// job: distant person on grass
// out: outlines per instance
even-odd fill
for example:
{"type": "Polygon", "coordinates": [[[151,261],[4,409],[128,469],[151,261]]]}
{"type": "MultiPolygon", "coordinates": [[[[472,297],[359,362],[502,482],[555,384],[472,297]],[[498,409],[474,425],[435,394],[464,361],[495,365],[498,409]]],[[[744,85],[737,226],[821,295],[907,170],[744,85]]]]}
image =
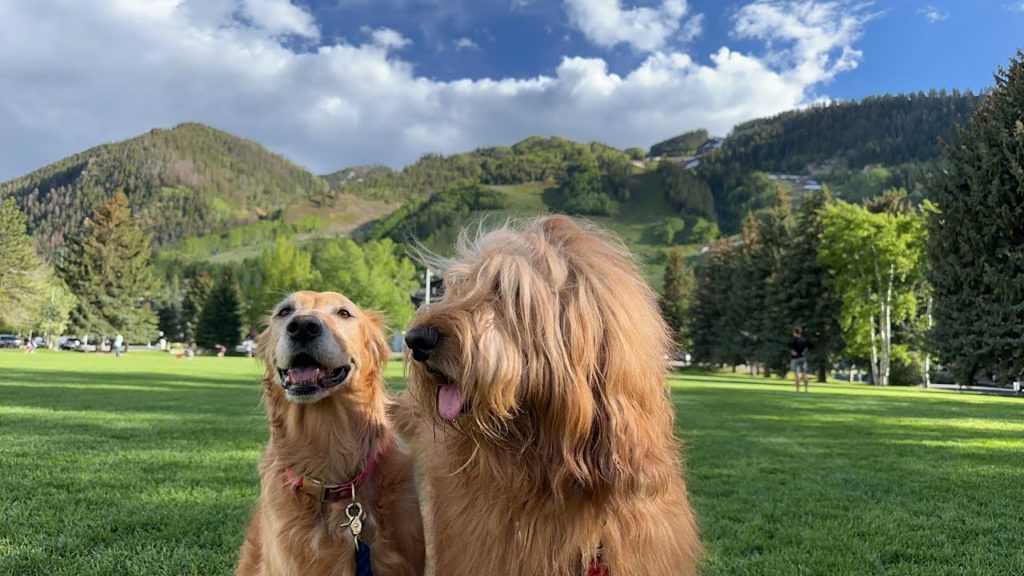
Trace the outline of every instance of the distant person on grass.
{"type": "Polygon", "coordinates": [[[115,354],[116,357],[120,357],[121,353],[121,349],[123,345],[124,341],[124,337],[119,333],[115,336],[113,345],[115,354]]]}
{"type": "Polygon", "coordinates": [[[803,337],[803,333],[802,328],[798,326],[793,329],[792,338],[789,344],[790,362],[790,368],[794,373],[796,389],[799,393],[801,377],[804,383],[804,390],[808,391],[809,384],[806,354],[813,346],[810,341],[803,337]]]}

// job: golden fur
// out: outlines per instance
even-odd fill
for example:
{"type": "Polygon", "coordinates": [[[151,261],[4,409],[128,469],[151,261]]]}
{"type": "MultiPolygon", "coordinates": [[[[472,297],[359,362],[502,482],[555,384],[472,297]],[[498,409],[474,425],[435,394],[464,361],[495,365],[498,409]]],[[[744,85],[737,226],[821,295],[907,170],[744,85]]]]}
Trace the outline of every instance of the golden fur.
{"type": "Polygon", "coordinates": [[[375,470],[357,490],[357,499],[367,511],[366,526],[360,539],[369,543],[375,576],[423,574],[424,544],[412,455],[391,432],[385,413],[382,365],[388,356],[378,313],[361,310],[340,293],[296,292],[285,299],[276,309],[265,332],[260,336],[258,351],[267,368],[263,384],[270,427],[270,440],[259,468],[261,481],[260,499],[241,548],[237,574],[249,576],[354,575],[354,544],[348,528],[340,527],[348,500],[320,503],[308,494],[294,489],[286,480],[285,468],[335,484],[346,483],[360,472],[371,453],[386,445],[375,470]],[[319,354],[332,360],[331,368],[343,362],[353,366],[345,380],[318,399],[301,403],[289,399],[278,371],[280,355],[290,348],[285,322],[299,315],[317,317],[325,328],[319,354]],[[339,316],[343,307],[350,317],[339,316]]]}
{"type": "Polygon", "coordinates": [[[553,216],[479,235],[474,241],[461,240],[454,259],[445,263],[445,298],[420,311],[410,329],[436,327],[441,339],[428,358],[410,362],[410,398],[395,409],[403,427],[421,444],[429,499],[427,518],[429,551],[438,576],[516,575],[581,576],[599,549],[613,576],[676,576],[696,574],[700,545],[682,474],[679,444],[673,435],[674,413],[665,378],[668,331],[657,309],[656,296],[637,272],[624,246],[565,216],[553,216]],[[457,386],[465,403],[461,415],[446,423],[439,413],[439,391],[446,385],[457,386]]]}

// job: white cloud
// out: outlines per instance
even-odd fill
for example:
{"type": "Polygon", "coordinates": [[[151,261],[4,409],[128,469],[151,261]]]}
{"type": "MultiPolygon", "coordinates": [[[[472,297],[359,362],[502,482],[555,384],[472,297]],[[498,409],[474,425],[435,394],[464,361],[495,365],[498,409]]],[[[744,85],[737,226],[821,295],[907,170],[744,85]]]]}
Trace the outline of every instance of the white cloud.
{"type": "Polygon", "coordinates": [[[390,50],[396,50],[404,48],[412,44],[411,40],[405,37],[399,31],[384,27],[375,29],[365,26],[360,30],[372,38],[372,44],[378,47],[390,50]]]}
{"type": "Polygon", "coordinates": [[[313,39],[319,39],[319,31],[313,16],[301,7],[296,6],[289,0],[243,0],[241,8],[242,14],[248,18],[257,26],[275,35],[284,34],[293,34],[313,39]]]}
{"type": "Polygon", "coordinates": [[[1024,0],[1019,0],[1014,2],[1007,6],[1012,11],[1024,12],[1024,0]]]}
{"type": "Polygon", "coordinates": [[[946,20],[949,16],[948,12],[945,12],[933,5],[927,5],[918,9],[917,12],[923,16],[928,23],[937,23],[946,20]]]}
{"type": "Polygon", "coordinates": [[[78,0],[6,0],[0,6],[0,179],[12,177],[93,145],[194,119],[260,142],[319,173],[363,163],[407,164],[426,152],[454,153],[483,145],[508,144],[534,134],[603,141],[620,147],[643,146],[699,126],[723,135],[736,123],[813,102],[820,84],[855,66],[861,54],[853,46],[867,15],[834,2],[754,3],[736,13],[734,34],[766,43],[765,53],[741,52],[722,46],[705,64],[673,50],[651,52],[635,69],[616,75],[601,58],[564,57],[551,74],[527,78],[436,80],[417,75],[414,66],[395,54],[409,41],[393,29],[367,29],[372,41],[362,44],[340,42],[311,50],[295,50],[281,35],[286,26],[236,20],[242,0],[94,0],[87,6],[78,0]]]}
{"type": "Polygon", "coordinates": [[[587,39],[599,46],[610,47],[620,44],[628,44],[638,52],[652,52],[670,45],[681,25],[685,28],[682,40],[690,40],[701,32],[701,14],[694,17],[698,22],[682,25],[681,21],[688,11],[687,2],[683,0],[664,0],[658,8],[641,7],[623,8],[619,0],[564,0],[572,24],[578,28],[587,39]]]}
{"type": "Polygon", "coordinates": [[[454,47],[457,51],[466,50],[478,50],[479,46],[476,42],[471,39],[467,37],[461,37],[453,42],[454,47]]]}
{"type": "Polygon", "coordinates": [[[804,0],[782,1],[759,0],[742,8],[737,12],[735,33],[738,37],[763,40],[769,48],[768,61],[780,67],[797,81],[808,85],[831,80],[836,74],[857,68],[863,53],[854,48],[854,43],[861,37],[865,23],[878,15],[867,12],[865,4],[854,4],[844,0],[822,1],[804,0]]]}

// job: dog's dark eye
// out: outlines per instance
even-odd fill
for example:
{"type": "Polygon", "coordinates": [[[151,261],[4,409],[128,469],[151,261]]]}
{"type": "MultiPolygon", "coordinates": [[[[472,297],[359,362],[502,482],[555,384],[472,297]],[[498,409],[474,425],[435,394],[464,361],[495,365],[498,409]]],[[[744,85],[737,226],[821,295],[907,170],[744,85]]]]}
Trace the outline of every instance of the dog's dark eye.
{"type": "Polygon", "coordinates": [[[293,308],[289,306],[285,306],[280,309],[275,316],[282,318],[289,316],[293,312],[293,308]]]}
{"type": "Polygon", "coordinates": [[[351,313],[345,308],[339,308],[337,312],[338,315],[343,318],[349,318],[351,317],[351,313]]]}

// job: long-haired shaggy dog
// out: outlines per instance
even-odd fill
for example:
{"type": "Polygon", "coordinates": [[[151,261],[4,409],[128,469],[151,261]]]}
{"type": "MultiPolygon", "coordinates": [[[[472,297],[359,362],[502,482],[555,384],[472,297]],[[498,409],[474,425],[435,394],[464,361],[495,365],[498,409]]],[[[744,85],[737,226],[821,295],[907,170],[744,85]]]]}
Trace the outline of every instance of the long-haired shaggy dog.
{"type": "Polygon", "coordinates": [[[432,561],[439,576],[515,575],[572,576],[609,573],[613,576],[678,576],[696,573],[699,541],[682,474],[678,443],[673,435],[674,412],[665,379],[668,332],[656,305],[656,299],[621,245],[565,216],[537,219],[521,227],[506,227],[460,243],[454,260],[446,263],[444,299],[420,311],[405,339],[412,355],[410,396],[417,401],[400,404],[395,410],[424,446],[425,473],[430,497],[427,522],[432,561]]]}
{"type": "Polygon", "coordinates": [[[413,458],[387,425],[382,365],[388,356],[378,313],[361,310],[346,297],[336,293],[297,292],[284,299],[273,311],[267,330],[260,336],[258,350],[267,367],[263,383],[271,437],[260,467],[261,495],[241,549],[237,575],[270,576],[326,575],[349,576],[356,574],[355,544],[346,509],[353,501],[361,504],[364,514],[359,540],[368,545],[374,575],[422,575],[424,564],[423,529],[415,483],[413,458]]]}

